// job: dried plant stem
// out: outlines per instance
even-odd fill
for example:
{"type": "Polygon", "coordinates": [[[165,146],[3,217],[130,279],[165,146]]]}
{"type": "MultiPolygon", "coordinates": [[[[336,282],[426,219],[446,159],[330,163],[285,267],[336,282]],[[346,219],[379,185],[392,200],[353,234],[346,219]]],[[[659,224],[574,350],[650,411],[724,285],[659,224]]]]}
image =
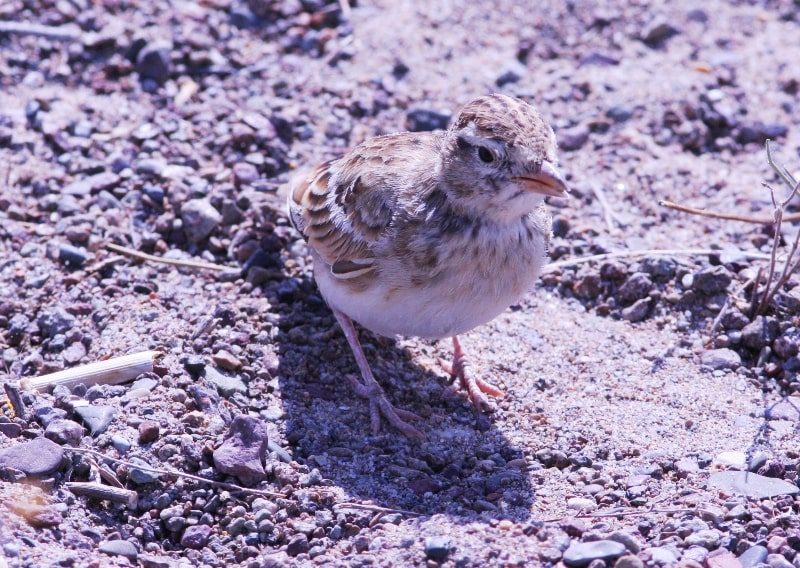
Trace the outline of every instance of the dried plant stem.
{"type": "Polygon", "coordinates": [[[69,387],[79,384],[90,386],[98,384],[119,384],[134,380],[139,375],[153,371],[153,362],[160,354],[155,351],[146,351],[96,362],[37,377],[21,379],[20,386],[26,390],[43,390],[51,386],[61,385],[69,387]]]}
{"type": "Polygon", "coordinates": [[[0,33],[24,35],[29,35],[51,39],[72,41],[80,38],[82,34],[79,28],[73,27],[57,27],[25,22],[0,21],[0,33]]]}
{"type": "Polygon", "coordinates": [[[406,510],[382,507],[374,505],[368,504],[349,502],[344,502],[333,505],[337,508],[345,508],[371,511],[384,514],[390,513],[394,513],[418,517],[425,515],[415,512],[406,510]]]}
{"type": "MultiPolygon", "coordinates": [[[[719,254],[725,251],[714,249],[647,249],[649,250],[615,252],[576,258],[550,263],[544,266],[543,272],[551,272],[566,267],[578,265],[591,262],[596,262],[620,258],[628,258],[644,256],[705,256],[715,254],[719,254]]],[[[769,260],[771,256],[761,253],[752,253],[741,251],[742,256],[751,260],[769,260]]]]}
{"type": "Polygon", "coordinates": [[[185,478],[208,485],[235,492],[246,493],[273,498],[282,498],[287,496],[285,494],[263,490],[243,487],[232,483],[220,482],[187,473],[172,470],[162,469],[142,465],[122,460],[108,456],[98,451],[85,448],[78,448],[70,447],[64,449],[67,451],[91,455],[103,460],[107,460],[120,465],[123,465],[129,468],[163,475],[167,475],[185,478]]]}
{"type": "Polygon", "coordinates": [[[128,508],[135,509],[138,503],[138,494],[134,491],[121,488],[104,485],[98,483],[82,482],[67,482],[64,486],[75,495],[88,497],[101,500],[106,500],[117,503],[125,504],[128,508]]]}
{"type": "Polygon", "coordinates": [[[126,247],[111,243],[107,243],[105,248],[123,255],[145,261],[177,266],[182,266],[192,268],[204,269],[216,271],[224,271],[231,269],[225,266],[200,261],[179,259],[171,259],[157,256],[142,252],[126,247]]]}
{"type": "MultiPolygon", "coordinates": [[[[712,211],[692,207],[665,200],[659,200],[659,205],[682,212],[690,214],[719,219],[745,222],[755,224],[769,225],[774,222],[774,218],[762,217],[755,217],[737,214],[712,211]]],[[[788,222],[800,221],[800,213],[792,213],[784,216],[784,220],[788,222]]]]}
{"type": "Polygon", "coordinates": [[[650,508],[643,510],[632,510],[604,513],[592,513],[582,514],[566,517],[556,517],[542,521],[547,523],[560,522],[568,518],[608,518],[634,516],[640,516],[655,513],[667,514],[690,513],[696,513],[695,509],[681,508],[671,509],[650,508]]]}

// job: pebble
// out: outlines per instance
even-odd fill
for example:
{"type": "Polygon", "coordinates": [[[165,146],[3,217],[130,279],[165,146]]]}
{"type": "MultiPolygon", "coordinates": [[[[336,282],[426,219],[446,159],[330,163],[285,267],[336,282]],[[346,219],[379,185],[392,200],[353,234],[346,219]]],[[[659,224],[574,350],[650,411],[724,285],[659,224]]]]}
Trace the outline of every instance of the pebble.
{"type": "Polygon", "coordinates": [[[115,410],[112,406],[98,405],[92,405],[90,406],[79,406],[75,408],[75,412],[88,427],[93,436],[101,433],[105,431],[111,423],[115,415],[115,410]]]}
{"type": "Polygon", "coordinates": [[[567,507],[571,509],[586,511],[593,511],[597,509],[597,504],[595,500],[591,498],[579,497],[575,497],[567,499],[567,507]]]}
{"type": "Polygon", "coordinates": [[[0,422],[0,433],[9,438],[15,438],[20,435],[22,431],[22,427],[18,424],[13,422],[0,422]]]}
{"type": "Polygon", "coordinates": [[[80,442],[83,436],[83,427],[79,424],[71,420],[63,419],[58,419],[49,423],[45,432],[45,437],[60,445],[64,445],[77,446],[80,442]]]}
{"type": "Polygon", "coordinates": [[[557,137],[559,149],[569,152],[578,150],[585,145],[589,138],[589,131],[587,127],[583,125],[578,125],[567,129],[561,130],[557,133],[557,137]]]}
{"type": "Polygon", "coordinates": [[[267,430],[261,422],[249,416],[239,415],[231,423],[228,436],[220,447],[213,452],[213,459],[215,467],[220,473],[237,477],[242,483],[247,484],[257,483],[265,477],[264,463],[267,451],[267,430]]]}
{"type": "Polygon", "coordinates": [[[451,117],[449,113],[439,112],[427,109],[411,109],[406,116],[406,128],[412,132],[418,132],[438,130],[442,130],[447,128],[451,117]]]}
{"type": "Polygon", "coordinates": [[[75,181],[64,187],[62,191],[66,194],[80,197],[87,196],[94,192],[98,192],[112,189],[118,185],[120,181],[120,177],[116,174],[112,172],[104,172],[75,181]]]}
{"type": "Polygon", "coordinates": [[[726,467],[741,470],[745,468],[747,463],[747,457],[744,452],[736,451],[724,451],[716,455],[713,461],[713,465],[726,467]]]}
{"type": "Polygon", "coordinates": [[[580,567],[589,565],[592,561],[597,560],[609,561],[618,558],[626,553],[626,547],[622,544],[618,542],[610,540],[600,540],[589,542],[572,542],[563,555],[563,562],[568,566],[580,567]]]}
{"type": "MultiPolygon", "coordinates": [[[[128,473],[128,478],[136,484],[139,485],[143,485],[154,482],[158,480],[158,474],[147,470],[139,469],[133,466],[128,473]]],[[[136,457],[133,457],[128,460],[133,464],[150,468],[148,463],[141,459],[136,457]]]]}
{"type": "Polygon", "coordinates": [[[10,467],[18,470],[32,477],[44,477],[57,471],[64,461],[64,451],[61,446],[46,438],[40,437],[29,441],[20,443],[0,450],[0,467],[10,467]]]}
{"type": "Polygon", "coordinates": [[[621,531],[616,531],[608,536],[608,539],[618,542],[624,545],[628,551],[634,554],[638,554],[640,552],[641,548],[639,544],[631,534],[621,531]]]}
{"type": "Polygon", "coordinates": [[[647,297],[642,299],[638,300],[628,307],[623,309],[621,313],[623,319],[633,323],[639,322],[647,318],[650,312],[651,306],[651,301],[647,297]]]}
{"type": "Polygon", "coordinates": [[[720,549],[713,552],[706,557],[706,564],[708,568],[742,568],[736,557],[728,551],[723,549],[720,549]]]}
{"type": "Polygon", "coordinates": [[[236,371],[242,367],[242,362],[231,353],[225,350],[219,350],[212,358],[215,363],[224,369],[232,371],[236,371]]]}
{"type": "Polygon", "coordinates": [[[652,47],[658,46],[662,44],[668,39],[680,33],[680,30],[670,23],[662,19],[655,19],[646,27],[642,34],[642,41],[652,47]]]}
{"type": "Polygon", "coordinates": [[[138,552],[134,544],[126,540],[116,539],[101,542],[99,546],[100,551],[106,554],[114,556],[122,556],[132,560],[137,560],[138,552]]]}
{"type": "Polygon", "coordinates": [[[431,560],[439,562],[445,561],[450,553],[452,547],[450,538],[446,536],[438,536],[431,536],[426,538],[424,547],[426,557],[431,560]]]}
{"type": "Polygon", "coordinates": [[[13,511],[22,516],[29,525],[35,528],[50,528],[59,526],[63,520],[63,516],[58,505],[42,505],[30,502],[22,501],[11,503],[10,507],[13,511]]]}
{"type": "Polygon", "coordinates": [[[619,558],[614,565],[614,568],[644,568],[644,562],[636,556],[632,555],[626,555],[619,558]]]}
{"type": "Polygon", "coordinates": [[[638,272],[629,276],[619,289],[617,293],[618,299],[625,304],[630,304],[638,300],[646,297],[652,290],[654,285],[649,275],[642,272],[638,272]]]}
{"type": "Polygon", "coordinates": [[[169,42],[163,41],[153,41],[144,46],[140,51],[137,57],[135,67],[136,70],[142,78],[150,79],[159,84],[163,84],[169,77],[171,69],[171,56],[172,46],[169,42]]]}
{"type": "Polygon", "coordinates": [[[196,199],[188,201],[181,206],[181,218],[184,224],[184,230],[188,239],[192,242],[197,242],[201,241],[210,235],[222,221],[222,216],[211,204],[207,199],[196,199]]]}
{"type": "Polygon", "coordinates": [[[80,341],[75,341],[68,346],[62,353],[62,357],[65,363],[73,365],[81,361],[86,356],[87,352],[84,344],[80,341]]]}
{"type": "Polygon", "coordinates": [[[247,394],[247,387],[241,378],[235,376],[231,376],[223,374],[211,367],[207,367],[205,376],[207,380],[211,382],[222,397],[228,398],[237,393],[247,394]]]}
{"type": "Polygon", "coordinates": [[[776,319],[771,317],[757,316],[753,321],[744,326],[741,331],[742,335],[742,343],[747,347],[753,350],[759,350],[766,346],[771,345],[780,331],[780,326],[776,319]]]}
{"type": "Polygon", "coordinates": [[[310,548],[308,537],[302,533],[298,533],[291,537],[287,545],[286,551],[289,556],[295,557],[301,554],[308,552],[310,548]]]}
{"type": "Polygon", "coordinates": [[[139,438],[139,444],[145,444],[153,442],[159,438],[160,432],[160,427],[157,422],[150,420],[146,420],[141,422],[138,428],[139,438]]]}
{"type": "Polygon", "coordinates": [[[194,549],[200,549],[206,546],[212,531],[212,527],[205,525],[196,525],[187,527],[182,536],[180,542],[183,547],[194,549]]]}
{"type": "Polygon", "coordinates": [[[76,318],[61,308],[53,308],[44,311],[37,319],[37,324],[39,329],[43,336],[51,338],[58,334],[64,334],[74,327],[76,322],[76,318]]]}
{"type": "Polygon", "coordinates": [[[113,435],[111,438],[111,442],[113,446],[120,454],[124,454],[128,452],[132,446],[132,443],[126,438],[120,435],[113,435]]]}
{"type": "Polygon", "coordinates": [[[709,484],[727,493],[762,499],[774,497],[781,495],[792,495],[800,492],[797,486],[785,480],[766,477],[755,473],[739,471],[726,471],[712,474],[709,478],[709,484]]]}
{"type": "Polygon", "coordinates": [[[70,268],[79,268],[83,266],[88,258],[88,254],[85,248],[73,246],[68,244],[61,244],[59,247],[59,261],[66,266],[70,268]]]}
{"type": "Polygon", "coordinates": [[[656,564],[671,565],[675,564],[679,560],[679,555],[671,549],[666,547],[654,547],[645,549],[644,553],[656,564]]]}
{"type": "Polygon", "coordinates": [[[685,543],[691,546],[700,546],[708,550],[713,550],[718,546],[721,536],[720,532],[715,529],[707,529],[705,530],[701,530],[691,534],[685,538],[685,543]]]}
{"type": "Polygon", "coordinates": [[[742,363],[741,356],[736,352],[727,348],[722,348],[704,351],[701,356],[701,363],[713,370],[734,369],[738,368],[742,363]]]}

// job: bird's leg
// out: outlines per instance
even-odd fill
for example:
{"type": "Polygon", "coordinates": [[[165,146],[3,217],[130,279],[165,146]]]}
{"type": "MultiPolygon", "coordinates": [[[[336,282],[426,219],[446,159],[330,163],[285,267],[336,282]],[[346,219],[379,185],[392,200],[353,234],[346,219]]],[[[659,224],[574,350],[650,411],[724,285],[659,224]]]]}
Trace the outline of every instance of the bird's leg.
{"type": "Polygon", "coordinates": [[[495,397],[504,397],[505,393],[493,385],[477,377],[474,377],[469,371],[469,362],[465,353],[457,336],[453,336],[453,362],[451,367],[444,366],[446,371],[450,373],[454,380],[457,378],[462,389],[466,391],[477,413],[490,406],[485,395],[489,395],[495,397]]]}
{"type": "Polygon", "coordinates": [[[354,355],[362,376],[363,382],[358,381],[355,377],[349,374],[347,375],[357,395],[369,399],[371,423],[373,434],[377,435],[380,429],[381,415],[393,426],[409,437],[420,439],[424,439],[424,435],[418,430],[409,424],[406,420],[415,420],[421,417],[409,411],[394,408],[392,404],[386,399],[384,391],[375,379],[365,355],[360,345],[356,330],[350,318],[336,309],[332,309],[335,316],[344,333],[354,355]]]}

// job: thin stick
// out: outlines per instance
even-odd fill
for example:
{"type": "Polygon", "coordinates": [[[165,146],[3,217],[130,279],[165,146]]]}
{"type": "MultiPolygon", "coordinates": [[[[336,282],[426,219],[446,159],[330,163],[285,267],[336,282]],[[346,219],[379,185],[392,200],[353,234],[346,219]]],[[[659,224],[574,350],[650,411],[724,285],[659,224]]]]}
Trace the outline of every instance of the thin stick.
{"type": "Polygon", "coordinates": [[[389,508],[366,504],[350,502],[336,503],[333,507],[372,511],[380,513],[394,513],[418,517],[424,516],[423,514],[400,509],[389,508]]]}
{"type": "Polygon", "coordinates": [[[613,212],[607,200],[604,192],[600,184],[593,184],[592,187],[593,191],[603,210],[604,218],[610,232],[614,232],[616,230],[615,221],[621,225],[615,214],[613,212]]]}
{"type": "MultiPolygon", "coordinates": [[[[685,213],[726,220],[738,221],[755,224],[770,225],[774,223],[774,218],[746,216],[734,213],[730,213],[711,211],[696,208],[683,205],[666,200],[659,200],[659,205],[685,213]]],[[[783,220],[789,222],[800,221],[800,213],[792,213],[784,216],[783,220]]]]}
{"type": "Polygon", "coordinates": [[[72,41],[80,38],[82,34],[80,30],[74,27],[59,27],[49,26],[26,22],[0,21],[0,33],[16,34],[21,35],[29,35],[51,39],[72,41]]]}
{"type": "Polygon", "coordinates": [[[748,286],[755,282],[756,278],[754,275],[742,285],[737,292],[726,297],[723,307],[712,323],[710,334],[713,335],[720,324],[725,314],[731,309],[734,304],[734,299],[747,289],[748,286]]]}
{"type": "Polygon", "coordinates": [[[104,247],[110,250],[130,257],[145,261],[185,267],[204,269],[216,271],[224,271],[231,269],[225,266],[200,261],[180,259],[172,259],[161,257],[142,252],[126,247],[111,243],[107,243],[104,247]]]}
{"type": "MultiPolygon", "coordinates": [[[[545,265],[543,272],[551,272],[566,267],[618,258],[629,258],[643,256],[658,256],[662,255],[673,256],[704,256],[723,253],[724,251],[716,249],[649,249],[651,250],[627,251],[595,255],[584,257],[580,257],[552,263],[545,265]]],[[[748,259],[755,260],[769,260],[771,256],[761,253],[750,253],[741,251],[742,256],[748,259]]]]}
{"type": "MultiPolygon", "coordinates": [[[[615,512],[617,513],[604,513],[582,514],[571,516],[568,518],[611,518],[616,517],[639,516],[654,513],[670,514],[685,513],[696,513],[697,511],[693,509],[661,509],[654,508],[638,511],[634,510],[615,512]]],[[[558,517],[545,520],[543,522],[549,523],[562,521],[568,517],[558,517]]]]}
{"type": "Polygon", "coordinates": [[[134,380],[139,375],[153,371],[153,360],[161,354],[155,351],[145,351],[79,366],[43,376],[22,379],[19,386],[26,390],[43,390],[51,386],[62,385],[69,387],[79,384],[90,386],[98,384],[108,384],[115,385],[134,380]]]}
{"type": "Polygon", "coordinates": [[[125,466],[129,468],[164,475],[169,475],[186,478],[197,482],[232,491],[270,497],[285,498],[286,494],[279,493],[256,489],[247,488],[231,483],[214,481],[201,477],[183,472],[164,469],[160,469],[129,462],[108,456],[97,451],[85,448],[65,447],[64,450],[91,455],[104,460],[108,460],[114,463],[125,466]]]}
{"type": "MultiPolygon", "coordinates": [[[[783,214],[783,206],[776,206],[774,213],[774,229],[773,240],[771,250],[771,255],[765,289],[761,300],[756,310],[756,314],[763,314],[768,304],[768,301],[771,296],[770,292],[776,265],[777,256],[777,252],[781,238],[781,229],[783,214]]],[[[775,197],[774,190],[770,187],[773,204],[775,201],[775,197]]]]}
{"type": "Polygon", "coordinates": [[[27,415],[27,410],[18,388],[10,383],[4,383],[4,389],[7,397],[16,417],[24,420],[27,415]]]}
{"type": "Polygon", "coordinates": [[[105,500],[126,505],[129,509],[135,509],[138,503],[138,494],[134,491],[121,488],[104,485],[98,483],[80,482],[68,482],[64,484],[67,489],[77,496],[83,496],[95,499],[105,500]]]}

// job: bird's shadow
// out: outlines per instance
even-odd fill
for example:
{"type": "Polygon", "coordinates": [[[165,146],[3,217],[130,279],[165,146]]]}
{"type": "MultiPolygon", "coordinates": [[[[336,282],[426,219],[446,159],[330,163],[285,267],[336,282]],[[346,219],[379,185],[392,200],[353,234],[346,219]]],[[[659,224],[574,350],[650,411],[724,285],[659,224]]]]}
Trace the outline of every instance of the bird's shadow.
{"type": "Polygon", "coordinates": [[[362,329],[360,333],[361,342],[376,377],[394,406],[415,412],[423,418],[414,425],[427,436],[423,441],[410,440],[383,421],[380,435],[371,434],[368,403],[354,393],[346,374],[360,378],[355,360],[343,334],[309,274],[266,285],[266,294],[280,298],[281,312],[275,339],[279,361],[277,372],[279,395],[284,411],[285,436],[294,454],[294,459],[319,472],[346,493],[348,500],[431,515],[441,513],[462,522],[507,518],[522,522],[529,518],[534,494],[524,466],[524,453],[495,426],[496,415],[477,419],[464,395],[448,396],[446,375],[433,361],[429,368],[417,362],[410,352],[394,341],[379,338],[362,329]]]}

